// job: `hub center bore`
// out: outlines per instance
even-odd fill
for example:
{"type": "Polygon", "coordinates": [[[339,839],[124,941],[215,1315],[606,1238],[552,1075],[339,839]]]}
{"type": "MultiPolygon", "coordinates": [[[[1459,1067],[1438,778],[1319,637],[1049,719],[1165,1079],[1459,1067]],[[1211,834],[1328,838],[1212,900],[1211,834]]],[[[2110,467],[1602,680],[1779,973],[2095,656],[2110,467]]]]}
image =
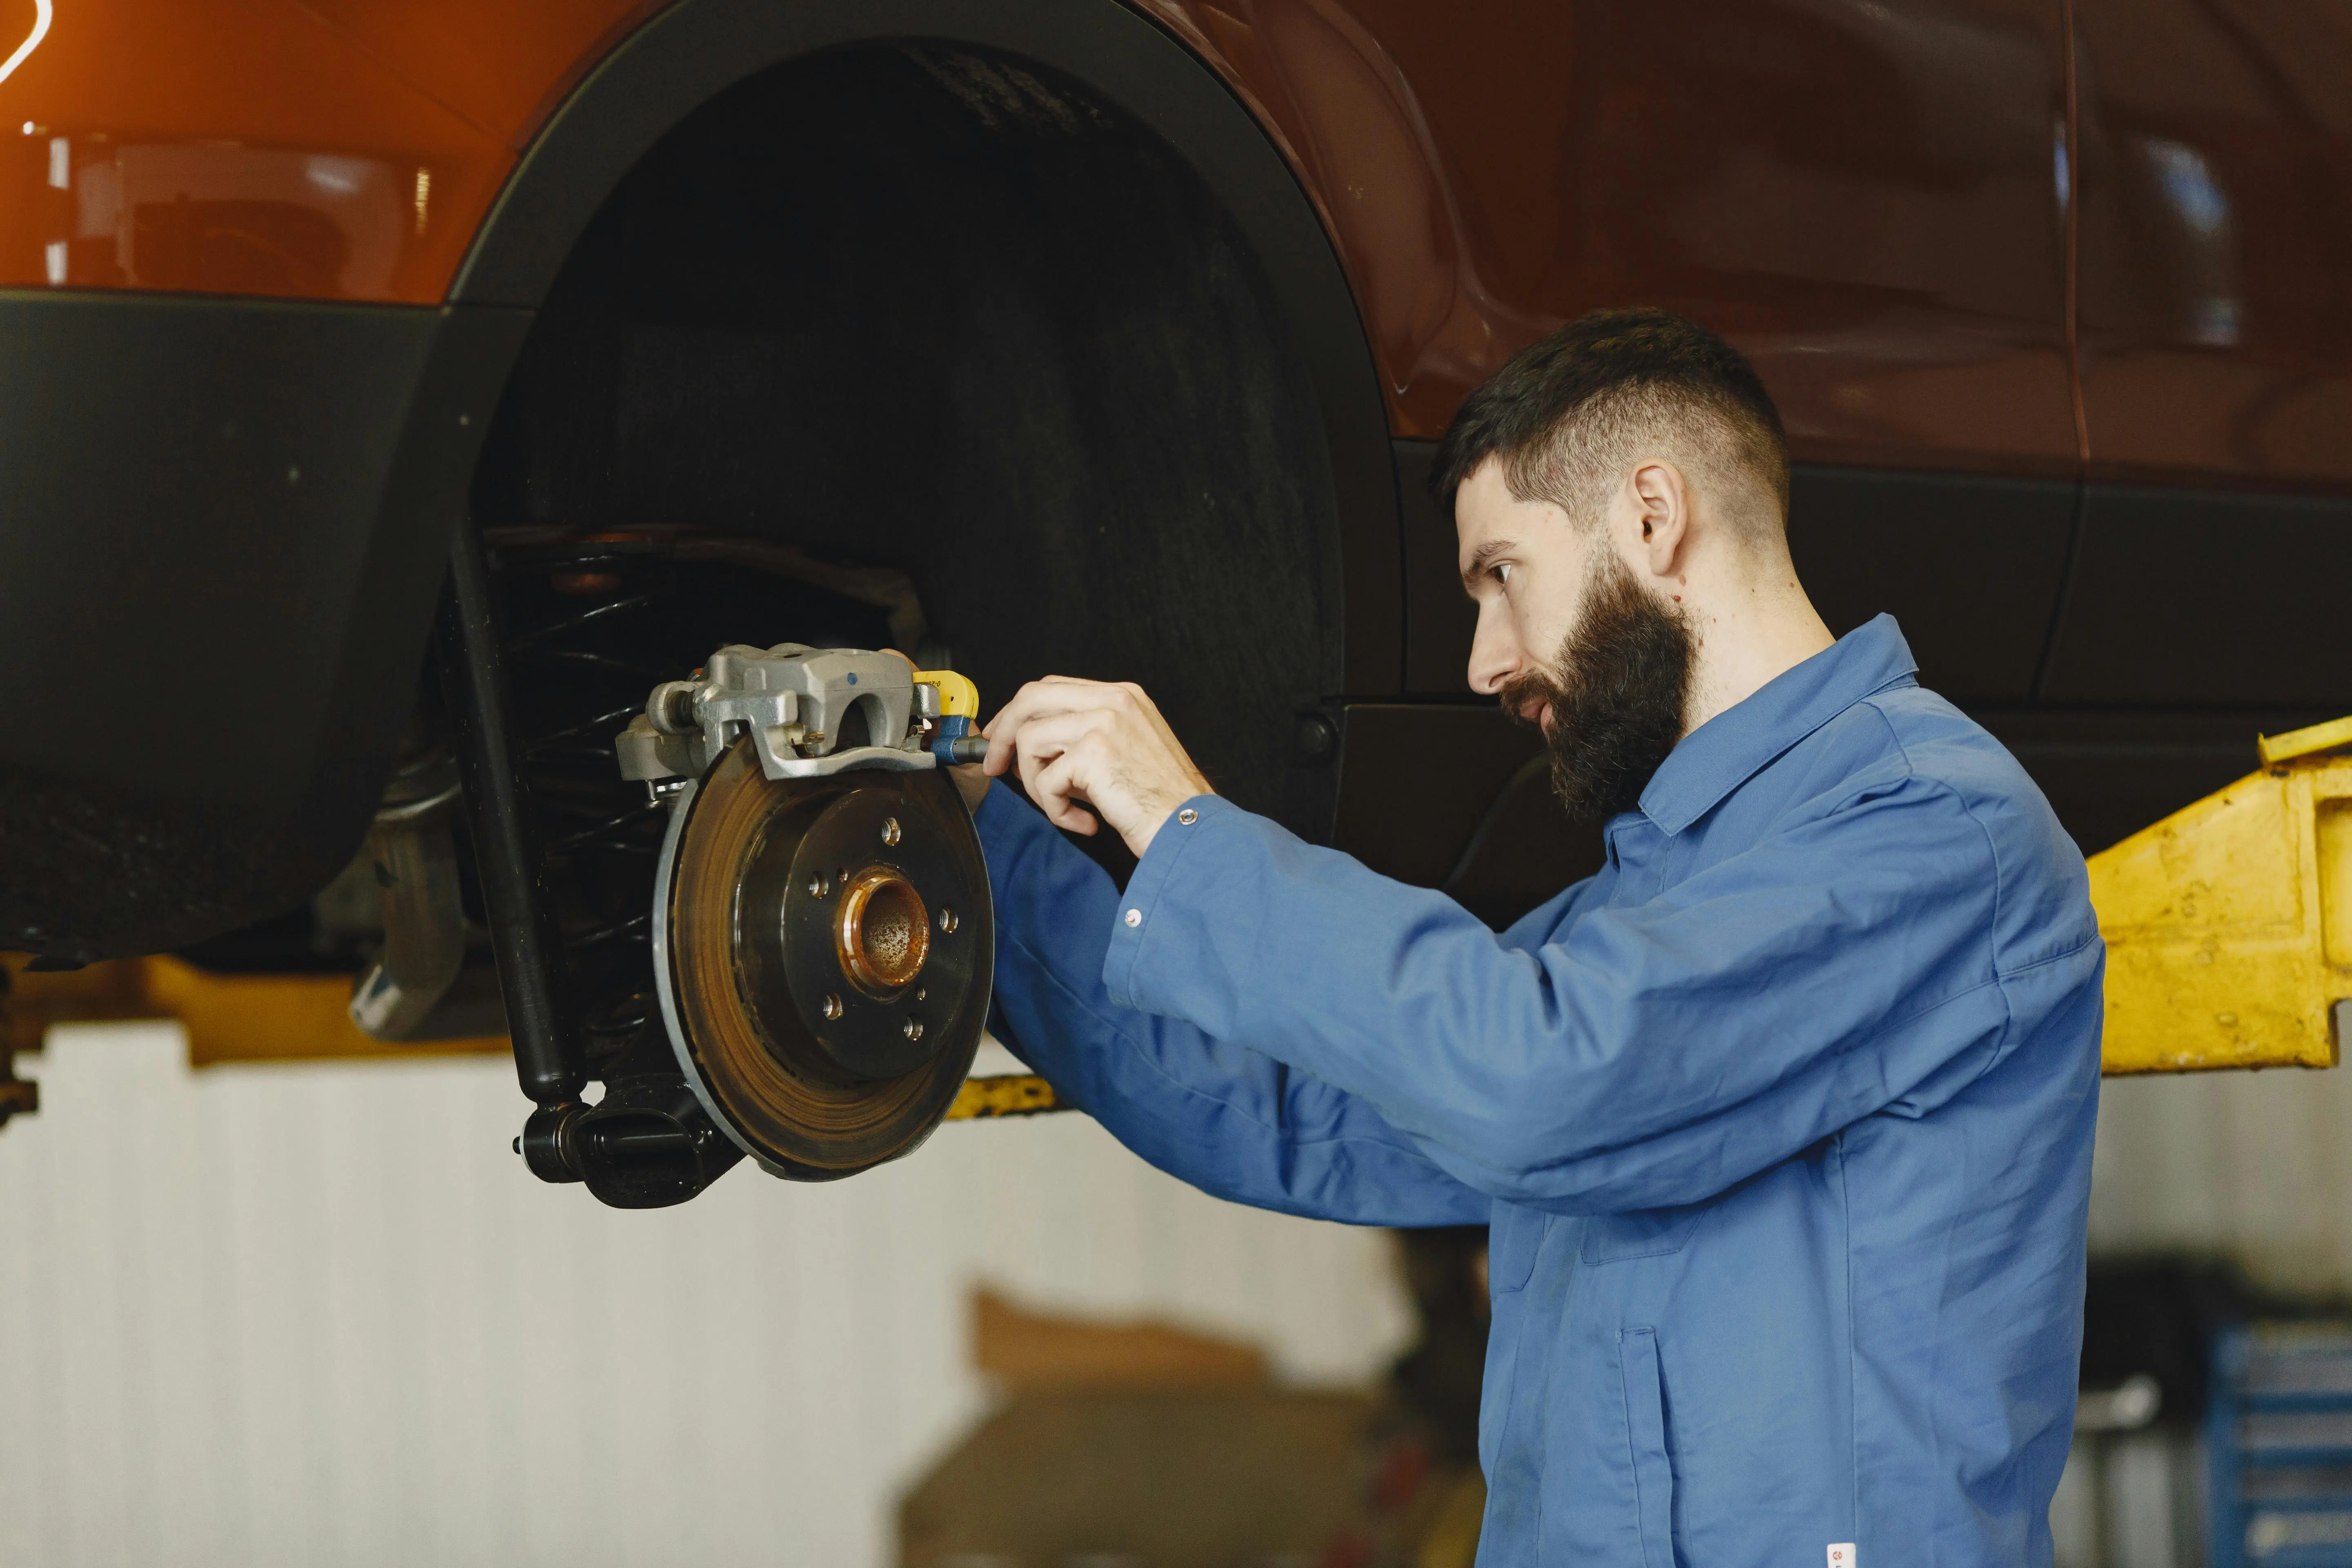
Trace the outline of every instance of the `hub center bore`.
{"type": "Polygon", "coordinates": [[[843,973],[863,992],[884,997],[910,984],[923,967],[929,950],[929,912],[919,894],[904,875],[887,866],[871,866],[852,877],[845,887],[834,929],[835,953],[843,973]]]}

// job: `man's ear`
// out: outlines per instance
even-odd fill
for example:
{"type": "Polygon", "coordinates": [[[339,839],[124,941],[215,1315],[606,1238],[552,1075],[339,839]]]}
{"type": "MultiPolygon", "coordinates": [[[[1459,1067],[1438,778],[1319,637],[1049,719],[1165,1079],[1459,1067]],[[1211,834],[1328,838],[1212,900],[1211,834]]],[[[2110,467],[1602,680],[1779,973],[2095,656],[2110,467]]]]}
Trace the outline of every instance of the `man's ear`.
{"type": "Polygon", "coordinates": [[[1660,578],[1674,575],[1680,570],[1680,553],[1689,539],[1690,496],[1683,475],[1673,464],[1662,458],[1647,459],[1636,467],[1630,479],[1640,534],[1640,542],[1650,574],[1660,578]]]}

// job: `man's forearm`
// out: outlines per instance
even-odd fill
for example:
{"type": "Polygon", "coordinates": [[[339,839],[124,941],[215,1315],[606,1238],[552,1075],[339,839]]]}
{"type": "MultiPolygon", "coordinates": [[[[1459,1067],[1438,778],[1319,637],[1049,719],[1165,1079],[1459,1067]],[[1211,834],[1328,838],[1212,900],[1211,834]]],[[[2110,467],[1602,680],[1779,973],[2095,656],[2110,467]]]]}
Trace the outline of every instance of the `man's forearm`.
{"type": "Polygon", "coordinates": [[[1488,1201],[1444,1175],[1366,1105],[1257,1052],[1214,1040],[1190,1024],[1118,1007],[1103,985],[1101,967],[1119,904],[1110,879],[1006,786],[990,789],[975,815],[988,858],[998,922],[996,1009],[1000,1028],[1015,1052],[1144,1159],[1207,1191],[1254,1205],[1345,1221],[1411,1226],[1485,1221],[1488,1201]]]}

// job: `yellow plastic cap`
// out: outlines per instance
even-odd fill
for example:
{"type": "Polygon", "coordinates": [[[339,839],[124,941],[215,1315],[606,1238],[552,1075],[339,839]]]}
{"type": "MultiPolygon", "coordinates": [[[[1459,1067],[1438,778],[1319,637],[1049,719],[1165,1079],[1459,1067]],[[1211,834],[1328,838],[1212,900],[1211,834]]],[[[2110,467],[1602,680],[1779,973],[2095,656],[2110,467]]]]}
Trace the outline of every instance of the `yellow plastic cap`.
{"type": "Polygon", "coordinates": [[[911,677],[915,683],[934,685],[940,692],[941,716],[961,716],[978,721],[979,703],[976,685],[970,679],[951,670],[916,670],[911,677]]]}

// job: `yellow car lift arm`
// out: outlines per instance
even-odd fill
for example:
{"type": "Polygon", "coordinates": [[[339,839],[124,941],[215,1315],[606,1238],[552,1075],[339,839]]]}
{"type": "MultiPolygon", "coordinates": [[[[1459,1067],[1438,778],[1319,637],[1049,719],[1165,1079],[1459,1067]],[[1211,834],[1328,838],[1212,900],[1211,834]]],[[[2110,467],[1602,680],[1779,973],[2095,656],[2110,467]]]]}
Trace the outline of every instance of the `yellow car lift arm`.
{"type": "Polygon", "coordinates": [[[2109,1075],[2283,1067],[2328,1068],[2339,1061],[2341,1005],[2352,994],[2352,717],[2258,742],[2263,769],[2089,858],[2090,889],[2107,949],[2103,1068],[2109,1075]]]}

